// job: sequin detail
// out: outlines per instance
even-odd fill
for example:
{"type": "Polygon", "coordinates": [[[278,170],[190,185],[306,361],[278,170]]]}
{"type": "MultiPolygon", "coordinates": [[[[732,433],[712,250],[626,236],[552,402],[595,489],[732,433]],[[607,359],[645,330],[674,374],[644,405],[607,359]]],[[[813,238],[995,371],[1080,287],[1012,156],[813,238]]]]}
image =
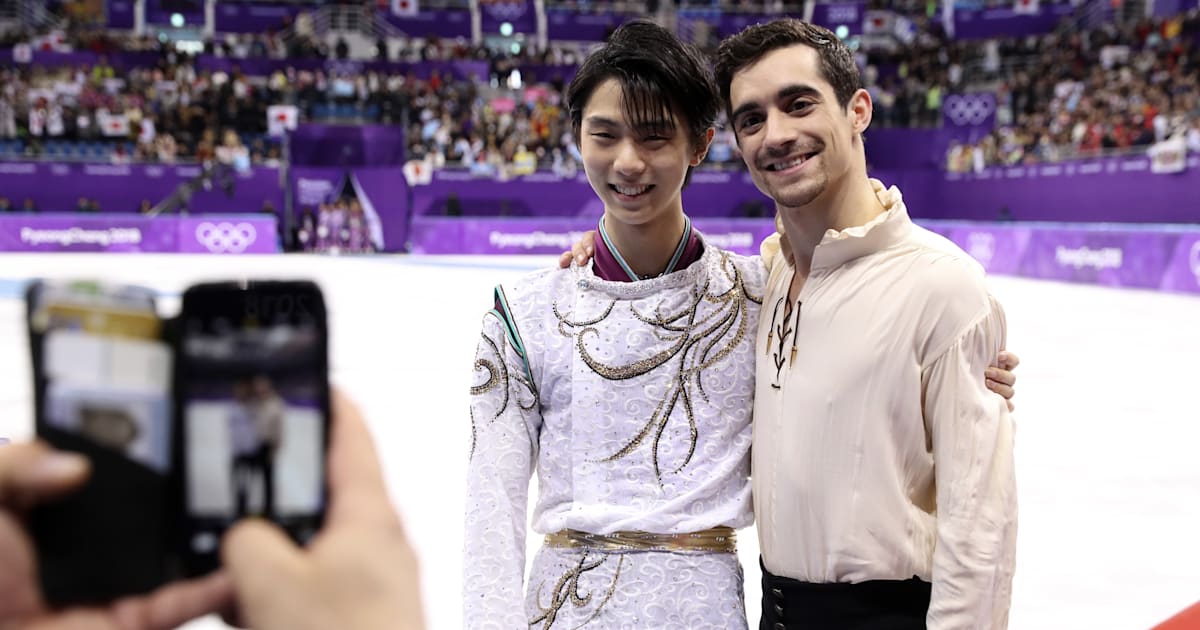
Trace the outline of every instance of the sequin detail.
{"type": "Polygon", "coordinates": [[[739,346],[747,333],[750,301],[760,305],[762,297],[748,294],[741,272],[723,252],[720,268],[732,285],[725,292],[715,293],[709,280],[693,291],[691,299],[680,309],[665,314],[658,305],[652,314],[640,313],[632,303],[628,307],[636,319],[649,327],[660,340],[673,343],[669,347],[651,356],[623,365],[608,365],[595,358],[587,349],[586,339],[601,336],[597,326],[611,315],[618,300],[611,302],[600,316],[587,319],[573,320],[561,311],[557,302],[552,306],[562,336],[574,337],[576,349],[582,361],[597,374],[608,380],[633,379],[665,366],[675,371],[670,386],[641,430],[620,449],[599,461],[612,462],[630,455],[651,438],[653,466],[658,483],[662,484],[663,469],[659,459],[662,438],[676,408],[682,408],[687,421],[689,443],[686,456],[670,473],[675,474],[683,470],[693,458],[699,437],[693,407],[693,399],[698,395],[708,402],[702,379],[704,371],[724,359],[739,346]]]}
{"type": "MultiPolygon", "coordinates": [[[[483,383],[470,387],[471,396],[478,396],[489,392],[499,385],[503,390],[503,398],[494,415],[488,421],[493,421],[501,416],[509,405],[512,391],[511,384],[515,381],[529,396],[529,402],[516,401],[519,407],[527,412],[538,405],[538,396],[532,382],[520,374],[510,374],[501,349],[487,334],[481,334],[493,356],[489,358],[477,358],[474,364],[475,373],[482,371],[487,374],[483,383]]],[[[470,417],[472,437],[469,460],[473,458],[477,440],[477,421],[472,410],[470,417]]],[[[507,344],[507,337],[500,338],[507,344]]]]}
{"type": "MultiPolygon", "coordinates": [[[[534,626],[541,623],[542,630],[549,630],[557,619],[558,613],[568,601],[577,608],[583,608],[592,601],[593,592],[581,597],[578,590],[578,582],[582,575],[605,564],[612,557],[605,555],[596,561],[588,562],[588,552],[583,552],[575,567],[566,572],[558,581],[551,594],[552,599],[549,606],[542,606],[540,596],[541,586],[538,590],[537,606],[540,614],[531,620],[529,625],[534,626]]],[[[572,630],[581,628],[596,619],[615,592],[624,560],[624,554],[617,554],[618,563],[608,590],[591,615],[572,630]]]]}

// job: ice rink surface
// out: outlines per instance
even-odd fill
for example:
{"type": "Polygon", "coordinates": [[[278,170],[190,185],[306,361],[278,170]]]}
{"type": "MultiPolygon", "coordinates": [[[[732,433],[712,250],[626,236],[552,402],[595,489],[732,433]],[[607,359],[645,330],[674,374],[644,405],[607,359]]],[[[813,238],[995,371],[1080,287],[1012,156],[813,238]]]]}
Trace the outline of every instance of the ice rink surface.
{"type": "MultiPolygon", "coordinates": [[[[990,282],[1008,312],[1009,347],[1021,356],[1016,417],[1020,516],[1018,561],[1010,629],[1146,629],[1200,598],[1200,298],[996,277],[990,282]]],[[[206,257],[107,255],[0,255],[0,410],[0,437],[23,439],[33,430],[29,364],[21,289],[30,277],[91,277],[147,285],[160,291],[165,312],[176,310],[180,290],[201,279],[268,278],[313,278],[323,286],[330,309],[332,379],[362,405],[382,453],[390,489],[421,559],[426,618],[431,630],[460,628],[460,558],[465,465],[469,446],[468,391],[481,316],[492,305],[491,287],[553,262],[551,258],[377,257],[340,259],[308,256],[206,257]]],[[[740,533],[740,554],[746,569],[747,610],[755,627],[759,608],[757,545],[752,528],[740,533]]],[[[200,620],[188,630],[223,628],[218,621],[200,620]]]]}

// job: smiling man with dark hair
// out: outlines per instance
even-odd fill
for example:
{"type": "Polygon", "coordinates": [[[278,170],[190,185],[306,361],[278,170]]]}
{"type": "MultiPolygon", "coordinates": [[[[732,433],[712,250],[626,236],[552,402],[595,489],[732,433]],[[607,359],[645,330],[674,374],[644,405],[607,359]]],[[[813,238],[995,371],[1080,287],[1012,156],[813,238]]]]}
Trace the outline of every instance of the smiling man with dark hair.
{"type": "Polygon", "coordinates": [[[911,223],[899,190],[868,178],[862,134],[871,123],[873,105],[846,46],[830,31],[795,20],[785,19],[751,27],[721,43],[715,75],[737,140],[756,186],[773,200],[790,245],[791,261],[777,256],[771,267],[759,328],[758,362],[752,465],[756,515],[764,567],[762,628],[851,628],[884,630],[1006,627],[1015,561],[1016,505],[1012,422],[1004,401],[990,393],[981,377],[1004,347],[1006,328],[1002,306],[988,294],[981,267],[951,243],[911,223]]]}

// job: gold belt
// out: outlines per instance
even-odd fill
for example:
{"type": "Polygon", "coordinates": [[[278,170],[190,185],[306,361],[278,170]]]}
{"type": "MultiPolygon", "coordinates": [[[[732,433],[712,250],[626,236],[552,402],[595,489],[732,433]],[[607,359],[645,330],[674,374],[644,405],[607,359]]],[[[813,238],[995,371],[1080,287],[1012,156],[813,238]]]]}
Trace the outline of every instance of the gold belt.
{"type": "Polygon", "coordinates": [[[579,548],[612,551],[658,551],[681,552],[713,552],[736,553],[736,534],[731,527],[716,527],[698,532],[677,534],[661,534],[633,531],[624,531],[607,534],[596,534],[570,529],[565,529],[545,536],[545,545],[554,548],[579,548]]]}

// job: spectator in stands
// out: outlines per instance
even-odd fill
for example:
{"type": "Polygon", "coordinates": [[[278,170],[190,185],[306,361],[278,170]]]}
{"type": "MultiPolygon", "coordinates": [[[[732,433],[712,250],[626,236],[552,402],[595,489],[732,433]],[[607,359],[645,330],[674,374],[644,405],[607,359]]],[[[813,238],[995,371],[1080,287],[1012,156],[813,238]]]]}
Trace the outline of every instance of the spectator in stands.
{"type": "MultiPolygon", "coordinates": [[[[17,138],[16,113],[16,109],[9,95],[7,94],[0,94],[0,138],[17,138]]],[[[6,83],[2,75],[0,77],[0,82],[6,83]]]]}
{"type": "Polygon", "coordinates": [[[295,229],[295,246],[298,251],[312,251],[315,247],[317,231],[317,218],[311,206],[305,206],[301,209],[301,213],[295,229]]]}
{"type": "Polygon", "coordinates": [[[153,210],[153,205],[149,199],[144,199],[139,203],[138,213],[141,215],[149,215],[153,210]]]}
{"type": "Polygon", "coordinates": [[[1191,153],[1200,155],[1200,115],[1191,120],[1191,127],[1187,130],[1186,141],[1187,150],[1191,153]]]}
{"type": "Polygon", "coordinates": [[[15,211],[11,201],[6,197],[0,197],[0,214],[11,213],[15,211]]]}
{"type": "Polygon", "coordinates": [[[169,134],[161,134],[156,136],[154,143],[154,155],[159,162],[166,163],[175,163],[177,154],[177,145],[173,136],[169,134]]]}
{"type": "Polygon", "coordinates": [[[22,208],[22,212],[29,214],[38,213],[40,212],[39,208],[36,202],[31,198],[27,198],[23,201],[22,208]]]}
{"type": "Polygon", "coordinates": [[[77,202],[76,212],[83,213],[87,213],[91,211],[88,199],[85,197],[80,197],[77,202]]]}

